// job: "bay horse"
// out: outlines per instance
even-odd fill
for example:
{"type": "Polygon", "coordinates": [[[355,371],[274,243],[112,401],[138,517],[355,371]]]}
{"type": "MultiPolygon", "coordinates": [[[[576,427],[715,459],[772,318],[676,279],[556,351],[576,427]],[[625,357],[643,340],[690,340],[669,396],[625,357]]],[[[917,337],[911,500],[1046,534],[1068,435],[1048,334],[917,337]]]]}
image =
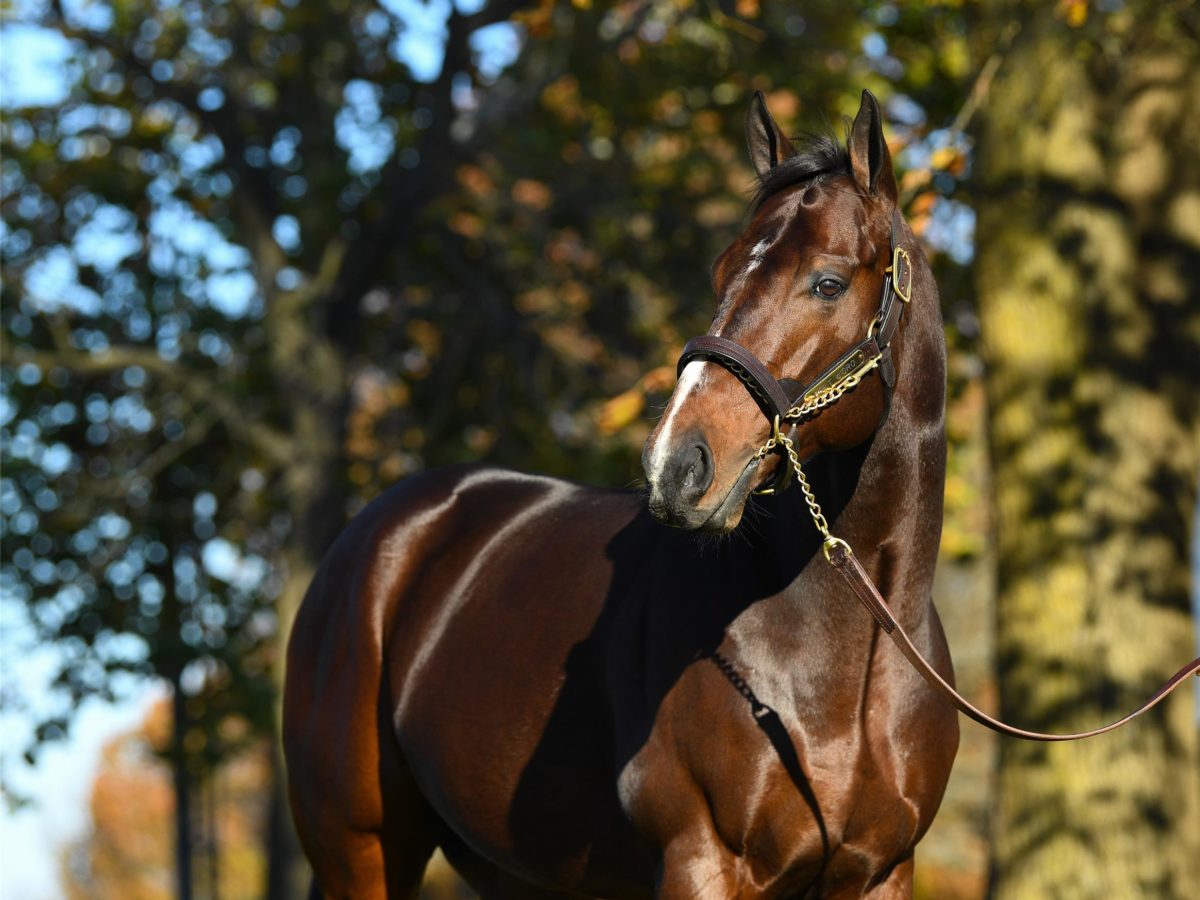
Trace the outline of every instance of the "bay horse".
{"type": "Polygon", "coordinates": [[[685,353],[677,386],[643,453],[648,494],[610,491],[480,465],[432,471],[397,484],[356,516],[324,559],[299,611],[290,640],[284,706],[284,739],[294,820],[315,874],[314,895],[335,898],[414,898],[429,856],[437,847],[483,898],[912,897],[914,851],[940,805],[959,739],[955,709],[933,694],[821,557],[822,537],[800,490],[778,490],[789,470],[780,442],[804,465],[828,525],[847,541],[918,647],[947,680],[952,666],[930,592],[943,516],[945,351],[938,295],[927,261],[896,211],[897,186],[876,100],[866,91],[844,145],[828,137],[789,141],[756,94],[746,132],[760,187],[745,228],[712,267],[718,307],[708,336],[685,353]],[[825,404],[796,421],[763,418],[769,402],[729,361],[735,345],[787,385],[823,385],[825,404]],[[865,335],[883,350],[849,380],[838,374],[865,335]],[[894,307],[897,247],[905,252],[907,293],[894,307]]]}

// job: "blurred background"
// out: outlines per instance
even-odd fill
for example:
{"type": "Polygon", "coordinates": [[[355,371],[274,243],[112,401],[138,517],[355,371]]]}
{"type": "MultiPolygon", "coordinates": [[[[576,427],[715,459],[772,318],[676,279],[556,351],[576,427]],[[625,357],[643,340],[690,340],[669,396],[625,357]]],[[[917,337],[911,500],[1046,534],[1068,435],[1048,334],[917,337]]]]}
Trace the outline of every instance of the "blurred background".
{"type": "MultiPolygon", "coordinates": [[[[1022,726],[1049,730],[1087,729],[1126,712],[1197,651],[1192,610],[1200,562],[1200,15],[1193,3],[1116,0],[761,3],[757,0],[631,0],[615,3],[496,0],[120,0],[6,0],[0,37],[2,336],[0,556],[0,897],[277,898],[302,896],[308,879],[288,822],[276,736],[284,638],[315,564],[350,515],[392,482],[434,465],[478,459],[615,487],[638,485],[640,448],[674,382],[674,361],[686,337],[706,330],[713,310],[708,265],[741,228],[754,184],[741,136],[749,97],[761,89],[785,131],[842,130],[864,87],[882,99],[906,213],[939,276],[949,350],[949,467],[937,594],[964,693],[1022,726]]],[[[998,742],[968,722],[946,803],[917,855],[920,897],[1193,897],[1200,878],[1200,775],[1196,694],[1186,690],[1127,730],[1073,747],[998,742]]],[[[427,897],[470,896],[435,859],[427,897]]]]}

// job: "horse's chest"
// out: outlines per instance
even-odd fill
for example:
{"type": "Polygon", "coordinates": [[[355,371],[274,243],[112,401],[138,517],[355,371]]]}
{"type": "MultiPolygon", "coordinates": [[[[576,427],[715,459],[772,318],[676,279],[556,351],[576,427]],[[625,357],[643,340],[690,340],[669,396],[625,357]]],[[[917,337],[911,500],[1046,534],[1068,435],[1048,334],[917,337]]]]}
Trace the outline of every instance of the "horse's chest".
{"type": "MultiPolygon", "coordinates": [[[[908,814],[896,792],[879,774],[872,748],[866,747],[852,700],[838,713],[817,702],[804,709],[752,677],[752,669],[742,679],[736,669],[719,657],[692,683],[683,678],[661,705],[649,738],[620,773],[618,784],[622,805],[637,828],[666,854],[681,846],[689,857],[705,861],[743,887],[752,885],[766,896],[789,896],[822,878],[858,876],[842,869],[858,867],[858,853],[843,853],[845,845],[853,842],[854,822],[865,805],[901,820],[908,814]]],[[[869,856],[887,857],[893,848],[878,847],[869,856]]]]}
{"type": "MultiPolygon", "coordinates": [[[[823,825],[809,774],[794,751],[787,750],[785,763],[749,729],[715,728],[712,719],[707,722],[709,733],[695,736],[685,747],[669,746],[652,739],[621,773],[619,788],[624,807],[638,826],[653,833],[660,844],[668,843],[683,832],[702,833],[706,843],[739,856],[762,858],[767,867],[798,855],[823,825]]],[[[779,720],[774,717],[767,727],[776,729],[779,720]]]]}

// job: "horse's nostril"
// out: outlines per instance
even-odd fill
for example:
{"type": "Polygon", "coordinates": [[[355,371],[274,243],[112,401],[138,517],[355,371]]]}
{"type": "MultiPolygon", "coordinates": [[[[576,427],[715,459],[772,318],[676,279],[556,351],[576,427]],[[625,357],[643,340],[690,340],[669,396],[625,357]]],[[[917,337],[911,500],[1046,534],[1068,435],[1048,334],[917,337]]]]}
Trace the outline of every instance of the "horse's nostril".
{"type": "Polygon", "coordinates": [[[713,480],[712,454],[706,443],[700,443],[693,446],[690,451],[691,459],[684,462],[687,467],[684,475],[681,493],[684,499],[690,502],[695,502],[706,492],[713,480]]]}
{"type": "Polygon", "coordinates": [[[705,466],[703,449],[698,446],[693,448],[693,454],[691,462],[685,474],[685,484],[691,485],[696,483],[699,479],[703,477],[705,466]]]}

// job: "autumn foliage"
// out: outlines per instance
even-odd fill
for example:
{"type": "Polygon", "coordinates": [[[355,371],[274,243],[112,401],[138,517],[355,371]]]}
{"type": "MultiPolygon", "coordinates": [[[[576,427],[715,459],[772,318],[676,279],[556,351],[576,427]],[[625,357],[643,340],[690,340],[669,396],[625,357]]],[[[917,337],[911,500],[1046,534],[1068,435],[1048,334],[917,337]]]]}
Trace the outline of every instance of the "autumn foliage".
{"type": "MultiPolygon", "coordinates": [[[[83,838],[62,850],[63,883],[71,900],[165,900],[176,897],[173,846],[174,808],[175,800],[171,768],[164,759],[171,743],[170,701],[156,701],[141,726],[105,744],[89,800],[90,828],[83,838]]],[[[200,895],[233,899],[261,897],[267,869],[263,840],[266,826],[266,796],[263,789],[269,783],[268,750],[260,741],[225,760],[205,774],[197,793],[204,800],[196,805],[195,870],[200,895]]]]}

